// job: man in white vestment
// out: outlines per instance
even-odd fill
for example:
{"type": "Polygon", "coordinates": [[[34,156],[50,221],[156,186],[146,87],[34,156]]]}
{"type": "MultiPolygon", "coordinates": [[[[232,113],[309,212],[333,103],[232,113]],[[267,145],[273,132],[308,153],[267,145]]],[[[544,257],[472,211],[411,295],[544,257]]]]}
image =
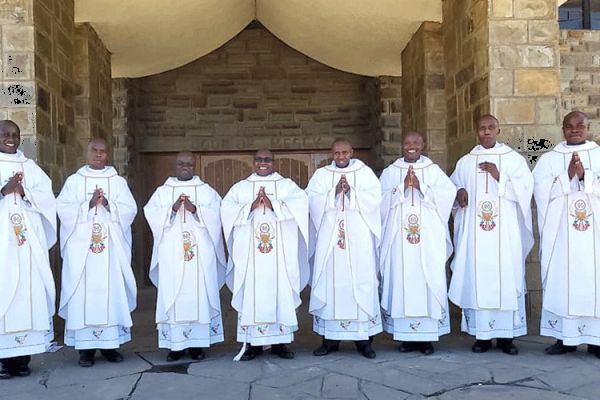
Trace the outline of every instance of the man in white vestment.
{"type": "Polygon", "coordinates": [[[445,263],[453,251],[448,228],[448,221],[456,193],[456,187],[444,172],[428,158],[421,154],[424,147],[423,137],[415,132],[408,132],[403,139],[403,156],[385,169],[380,178],[383,196],[381,209],[382,217],[382,242],[380,254],[380,266],[382,281],[382,296],[381,303],[384,329],[396,340],[401,340],[400,352],[409,352],[418,350],[427,355],[434,353],[432,341],[438,341],[440,336],[450,332],[445,263]]]}
{"type": "Polygon", "coordinates": [[[313,330],[323,337],[322,345],[312,353],[316,356],[322,356],[339,350],[339,340],[354,340],[359,353],[368,358],[375,358],[376,354],[371,346],[372,337],[382,331],[377,272],[378,267],[377,252],[381,235],[380,205],[381,201],[381,185],[372,170],[360,160],[352,158],[353,150],[348,140],[338,139],[332,145],[333,162],[329,165],[318,169],[310,180],[307,189],[310,206],[311,229],[316,235],[309,310],[313,316],[313,330]]]}
{"type": "Polygon", "coordinates": [[[254,157],[254,173],[247,178],[235,184],[223,199],[221,210],[221,217],[230,257],[227,275],[227,283],[232,292],[232,306],[238,313],[237,340],[245,344],[236,359],[244,361],[253,359],[262,352],[262,346],[271,345],[271,353],[285,359],[294,358],[294,354],[286,344],[291,343],[298,326],[296,311],[301,302],[300,293],[308,281],[308,202],[306,194],[291,180],[283,177],[275,171],[273,154],[267,150],[259,150],[254,157]]]}
{"type": "Polygon", "coordinates": [[[0,361],[2,365],[0,372],[0,379],[8,379],[14,376],[27,376],[31,373],[28,366],[32,354],[45,353],[54,337],[52,319],[55,308],[55,285],[50,267],[48,251],[56,241],[56,205],[50,180],[34,161],[27,158],[18,149],[20,142],[20,128],[12,121],[4,120],[0,122],[0,308],[0,361]]]}
{"type": "Polygon", "coordinates": [[[500,133],[499,122],[494,116],[484,115],[476,123],[479,144],[459,160],[451,178],[458,190],[454,224],[454,241],[455,253],[451,266],[453,272],[449,292],[450,300],[462,308],[461,330],[477,338],[471,350],[477,354],[490,350],[493,338],[497,338],[497,347],[507,354],[516,355],[519,351],[513,343],[513,337],[525,335],[527,331],[525,308],[525,259],[533,245],[531,210],[531,199],[533,188],[533,178],[525,159],[509,147],[496,141],[500,133]]]}
{"type": "Polygon", "coordinates": [[[557,338],[556,343],[546,349],[547,354],[560,354],[576,351],[578,344],[588,344],[588,351],[600,358],[600,291],[597,286],[600,275],[600,256],[596,254],[596,245],[600,246],[600,221],[596,222],[595,213],[600,211],[600,148],[595,142],[587,141],[589,122],[585,113],[574,111],[566,115],[563,121],[564,141],[555,146],[551,151],[541,156],[534,169],[535,189],[534,193],[537,207],[540,236],[541,269],[543,290],[543,299],[540,334],[557,338]]]}
{"type": "Polygon", "coordinates": [[[221,198],[216,191],[194,174],[196,163],[192,153],[182,151],[176,158],[176,177],[170,177],[154,193],[144,208],[144,213],[153,233],[154,241],[150,273],[151,280],[158,289],[156,319],[160,348],[170,348],[167,361],[180,360],[187,348],[192,359],[199,360],[206,358],[203,348],[224,340],[219,292],[224,282],[226,264],[222,236],[220,213],[221,198]]]}
{"type": "Polygon", "coordinates": [[[108,148],[104,139],[94,139],[87,145],[87,164],[67,179],[57,199],[58,215],[61,221],[60,238],[63,262],[61,294],[59,314],[65,321],[65,344],[80,351],[79,365],[83,367],[93,366],[97,348],[108,362],[120,362],[124,357],[116,350],[122,344],[131,340],[131,313],[136,307],[136,284],[131,265],[131,225],[137,211],[136,204],[126,182],[112,166],[107,166],[108,148]]]}

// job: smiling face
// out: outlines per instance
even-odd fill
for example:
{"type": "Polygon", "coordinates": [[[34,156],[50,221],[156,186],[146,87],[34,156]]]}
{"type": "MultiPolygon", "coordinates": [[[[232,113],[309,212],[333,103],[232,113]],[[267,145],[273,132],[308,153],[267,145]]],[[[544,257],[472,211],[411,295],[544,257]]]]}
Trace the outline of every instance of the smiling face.
{"type": "Polygon", "coordinates": [[[186,181],[191,179],[194,175],[196,161],[192,153],[186,152],[182,152],[177,155],[176,162],[176,175],[179,181],[186,181]]]}
{"type": "Polygon", "coordinates": [[[254,171],[257,175],[262,176],[266,176],[272,174],[274,171],[273,167],[274,159],[273,155],[270,151],[266,150],[260,150],[255,153],[254,158],[254,171]]]}
{"type": "Polygon", "coordinates": [[[87,158],[88,164],[92,169],[99,170],[103,169],[106,166],[108,158],[108,147],[105,141],[101,139],[93,139],[88,145],[87,154],[87,158]]]}
{"type": "Polygon", "coordinates": [[[571,112],[564,117],[563,124],[563,133],[568,145],[576,145],[585,143],[588,135],[589,123],[585,114],[580,112],[571,112]]]}
{"type": "Polygon", "coordinates": [[[403,157],[406,162],[415,162],[420,158],[422,151],[424,147],[424,143],[423,139],[421,135],[415,132],[409,132],[403,140],[403,144],[402,149],[403,153],[403,157]]]}
{"type": "Polygon", "coordinates": [[[15,154],[19,146],[20,142],[20,131],[17,125],[9,121],[3,121],[0,124],[0,152],[5,153],[11,154],[15,154]]]}
{"type": "Polygon", "coordinates": [[[335,163],[336,167],[340,168],[344,168],[348,166],[352,158],[353,154],[353,150],[349,142],[343,141],[339,141],[333,143],[332,150],[332,157],[335,163]]]}
{"type": "Polygon", "coordinates": [[[489,149],[494,147],[496,143],[496,137],[500,134],[500,130],[498,122],[494,117],[490,116],[484,116],[478,120],[477,125],[477,133],[479,141],[483,148],[489,149]]]}

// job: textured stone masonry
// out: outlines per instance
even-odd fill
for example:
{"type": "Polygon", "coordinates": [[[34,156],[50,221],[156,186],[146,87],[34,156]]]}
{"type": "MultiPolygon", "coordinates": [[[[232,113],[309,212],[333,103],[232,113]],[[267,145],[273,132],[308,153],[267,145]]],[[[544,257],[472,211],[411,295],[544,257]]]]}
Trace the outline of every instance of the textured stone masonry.
{"type": "Polygon", "coordinates": [[[560,81],[562,95],[561,106],[563,115],[572,110],[580,110],[586,113],[590,119],[592,133],[596,139],[600,136],[600,30],[562,30],[560,34],[560,56],[561,60],[560,81]]]}
{"type": "Polygon", "coordinates": [[[193,62],[177,69],[156,75],[132,80],[137,92],[135,114],[136,128],[141,134],[139,151],[171,151],[184,148],[195,151],[224,151],[249,150],[264,147],[275,149],[327,149],[336,136],[348,137],[357,147],[372,148],[378,131],[367,94],[367,87],[374,84],[375,79],[342,72],[319,63],[287,46],[264,28],[260,27],[255,29],[246,29],[220,48],[193,62]]]}

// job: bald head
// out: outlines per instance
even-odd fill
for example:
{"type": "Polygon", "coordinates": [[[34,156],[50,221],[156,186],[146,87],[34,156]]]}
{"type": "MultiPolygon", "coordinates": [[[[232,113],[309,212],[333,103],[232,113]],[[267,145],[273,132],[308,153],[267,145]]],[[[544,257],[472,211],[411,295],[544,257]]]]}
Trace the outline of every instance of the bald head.
{"type": "Polygon", "coordinates": [[[192,179],[194,175],[195,171],[196,162],[193,153],[186,151],[177,154],[176,159],[176,175],[179,181],[186,181],[192,179]]]}
{"type": "Polygon", "coordinates": [[[0,120],[0,131],[10,127],[16,130],[20,133],[20,129],[19,127],[14,121],[10,120],[0,120]]]}
{"type": "Polygon", "coordinates": [[[0,152],[5,153],[12,154],[16,153],[20,143],[20,130],[17,124],[10,120],[2,120],[0,123],[0,152]]]}
{"type": "Polygon", "coordinates": [[[562,126],[563,134],[568,145],[576,145],[585,143],[588,137],[589,121],[586,114],[580,111],[571,111],[564,117],[562,126]]]}
{"type": "Polygon", "coordinates": [[[256,152],[254,156],[254,171],[257,175],[262,176],[268,176],[274,172],[274,157],[271,151],[265,149],[261,149],[256,152]]]}
{"type": "Polygon", "coordinates": [[[92,169],[99,170],[104,169],[106,166],[108,158],[108,146],[105,140],[101,138],[95,138],[90,141],[87,147],[87,158],[88,164],[92,169]]]}
{"type": "Polygon", "coordinates": [[[335,163],[336,167],[340,168],[344,168],[348,166],[352,158],[353,154],[353,149],[349,140],[341,138],[335,140],[332,145],[331,151],[332,153],[332,157],[335,163]]]}
{"type": "Polygon", "coordinates": [[[421,156],[422,152],[424,148],[424,140],[422,135],[418,132],[410,131],[405,134],[403,138],[402,145],[402,149],[404,161],[410,163],[418,161],[421,156]]]}
{"type": "Polygon", "coordinates": [[[478,126],[480,122],[486,120],[493,120],[498,126],[500,125],[499,121],[494,115],[490,114],[485,114],[481,116],[475,121],[478,126]]]}

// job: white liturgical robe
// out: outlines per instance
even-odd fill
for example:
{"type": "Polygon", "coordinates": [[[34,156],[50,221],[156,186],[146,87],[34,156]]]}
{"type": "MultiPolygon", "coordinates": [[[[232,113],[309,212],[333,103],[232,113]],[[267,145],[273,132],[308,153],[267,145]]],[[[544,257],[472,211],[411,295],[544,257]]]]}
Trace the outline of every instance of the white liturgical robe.
{"type": "Polygon", "coordinates": [[[589,141],[580,145],[568,145],[564,142],[560,143],[551,151],[541,156],[534,169],[535,189],[534,193],[537,206],[539,228],[541,239],[540,251],[543,294],[543,304],[540,330],[542,335],[554,337],[563,341],[565,345],[593,344],[600,346],[600,258],[596,248],[600,245],[600,219],[596,220],[596,212],[600,212],[600,147],[595,143],[589,141]],[[584,178],[581,182],[576,175],[569,180],[568,168],[573,152],[577,152],[585,170],[584,178]]]}
{"type": "Polygon", "coordinates": [[[6,358],[45,352],[54,336],[52,321],[55,304],[55,286],[49,262],[48,250],[56,243],[56,204],[52,190],[50,179],[33,161],[25,157],[18,149],[16,154],[0,153],[0,188],[4,186],[15,173],[22,172],[23,178],[24,198],[16,194],[0,195],[0,287],[0,358],[6,358]]]}
{"type": "Polygon", "coordinates": [[[381,209],[383,235],[380,256],[380,267],[382,279],[382,297],[381,301],[384,330],[394,335],[394,340],[415,341],[435,341],[442,335],[450,332],[445,264],[452,251],[448,227],[448,221],[456,193],[456,187],[444,172],[427,157],[423,156],[415,162],[409,163],[400,158],[384,170],[380,178],[383,196],[381,209]],[[420,190],[405,188],[404,181],[411,165],[419,182],[420,190]]]}
{"type": "Polygon", "coordinates": [[[150,272],[151,281],[158,288],[156,320],[159,337],[159,347],[177,351],[189,348],[208,347],[212,344],[223,341],[223,331],[219,292],[224,282],[225,268],[226,264],[222,236],[220,214],[220,205],[221,199],[217,192],[195,175],[189,181],[182,181],[172,177],[156,190],[144,208],[144,213],[153,233],[154,242],[150,272]],[[192,214],[181,206],[176,214],[172,210],[173,203],[183,194],[187,196],[192,204],[196,206],[196,212],[192,214]]]}
{"type": "Polygon", "coordinates": [[[97,171],[85,165],[67,179],[58,197],[58,215],[61,222],[60,237],[63,262],[61,295],[59,314],[65,321],[65,344],[80,349],[113,349],[130,340],[132,322],[130,314],[136,307],[136,284],[131,265],[131,225],[136,214],[137,206],[125,180],[111,166],[97,171]],[[89,202],[96,188],[101,188],[108,203],[107,207],[100,205],[90,209],[89,202]]]}
{"type": "Polygon", "coordinates": [[[235,184],[223,199],[221,210],[224,231],[230,255],[226,282],[233,294],[232,305],[238,312],[238,323],[237,340],[254,346],[292,342],[298,323],[295,309],[301,304],[300,293],[308,281],[308,201],[305,193],[291,180],[283,177],[276,172],[267,176],[252,175],[246,179],[235,184]],[[262,186],[273,205],[273,210],[261,206],[250,212],[251,205],[262,186]]]}
{"type": "Polygon", "coordinates": [[[479,145],[459,160],[451,178],[458,189],[464,188],[468,194],[468,207],[455,209],[454,237],[455,253],[451,266],[453,272],[449,292],[449,299],[463,309],[462,330],[483,340],[494,338],[510,338],[526,334],[526,318],[524,306],[525,287],[525,259],[533,245],[531,210],[531,198],[533,190],[533,177],[524,158],[504,144],[496,143],[495,147],[486,149],[479,145]],[[481,162],[494,162],[499,172],[499,182],[478,167],[481,162]]]}
{"type": "Polygon", "coordinates": [[[318,169],[310,180],[306,190],[309,198],[311,226],[316,238],[312,273],[311,296],[309,310],[314,317],[313,330],[327,339],[340,340],[364,340],[382,331],[377,272],[378,268],[377,251],[380,242],[381,232],[380,206],[381,202],[381,185],[372,170],[358,159],[352,159],[346,168],[337,168],[334,163],[318,169]],[[335,187],[344,174],[351,190],[346,194],[341,193],[336,195],[335,187]]]}

